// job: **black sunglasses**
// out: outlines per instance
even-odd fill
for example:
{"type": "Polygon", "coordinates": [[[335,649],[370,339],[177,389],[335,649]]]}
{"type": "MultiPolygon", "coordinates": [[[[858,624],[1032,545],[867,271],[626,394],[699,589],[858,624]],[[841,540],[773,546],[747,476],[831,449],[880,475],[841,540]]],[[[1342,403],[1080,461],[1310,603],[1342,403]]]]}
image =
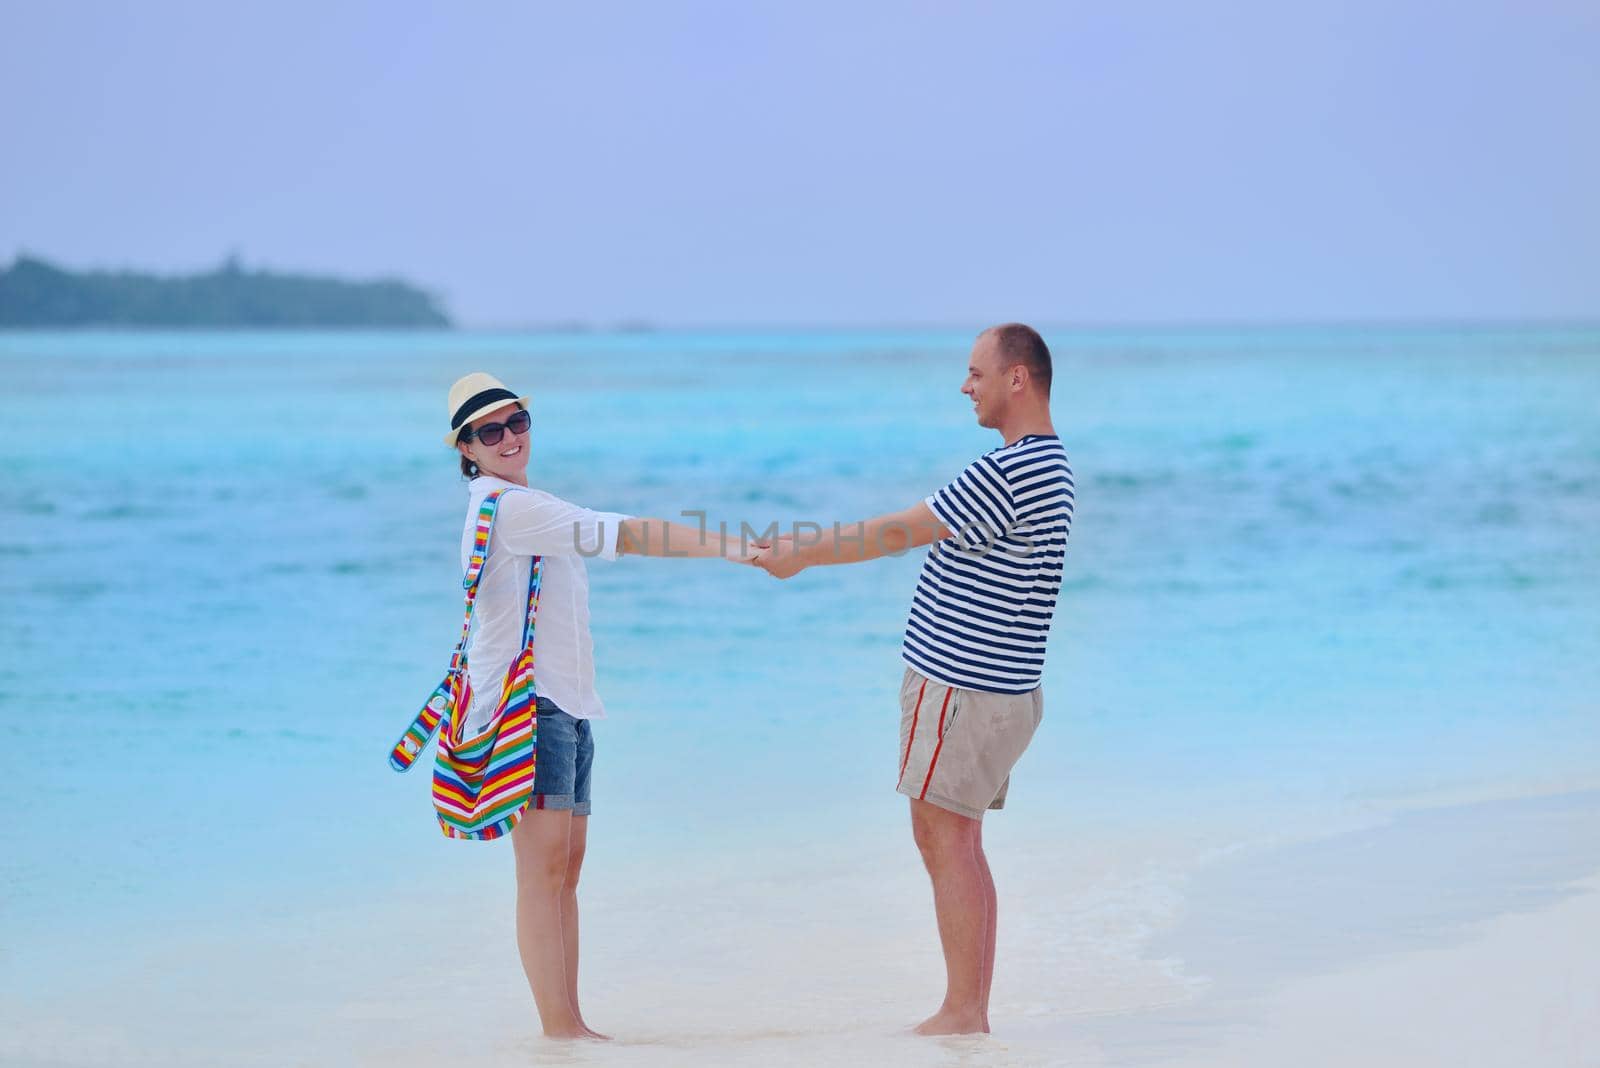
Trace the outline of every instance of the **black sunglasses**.
{"type": "Polygon", "coordinates": [[[527,410],[523,409],[513,414],[503,423],[487,423],[475,430],[469,428],[462,431],[459,436],[462,441],[476,440],[487,446],[495,446],[501,442],[507,430],[519,435],[527,432],[531,425],[531,415],[527,410]]]}

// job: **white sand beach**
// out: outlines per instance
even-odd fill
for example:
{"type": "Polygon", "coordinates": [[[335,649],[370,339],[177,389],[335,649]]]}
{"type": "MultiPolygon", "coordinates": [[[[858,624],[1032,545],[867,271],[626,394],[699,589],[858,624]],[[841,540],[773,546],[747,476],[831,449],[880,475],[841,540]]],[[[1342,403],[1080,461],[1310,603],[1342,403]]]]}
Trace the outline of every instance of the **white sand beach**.
{"type": "Polygon", "coordinates": [[[1335,973],[1298,979],[1236,1007],[1214,1025],[1214,1049],[1176,1053],[1160,1063],[1201,1068],[1254,1065],[1347,1066],[1592,1066],[1600,1063],[1600,969],[1594,948],[1600,944],[1600,877],[1591,877],[1569,886],[1572,896],[1532,912],[1504,914],[1477,924],[1460,944],[1385,955],[1335,973]]]}
{"type": "Polygon", "coordinates": [[[1181,953],[1184,975],[1207,977],[1201,996],[1172,1012],[1128,1016],[1105,1030],[1104,1063],[1213,1067],[1270,1065],[1541,1066],[1572,1068],[1600,1063],[1600,871],[1600,794],[1585,792],[1413,809],[1380,826],[1231,859],[1198,876],[1190,886],[1184,919],[1152,941],[1151,951],[1181,953]]]}
{"type": "Polygon", "coordinates": [[[509,938],[509,883],[459,886],[449,936],[438,895],[327,909],[312,917],[266,907],[231,924],[135,933],[105,948],[100,972],[47,980],[7,1008],[0,1061],[32,1068],[101,1065],[434,1065],[465,1056],[477,1065],[813,1065],[817,1064],[1173,1066],[1381,1065],[1582,1068],[1600,1047],[1600,792],[1406,809],[1379,825],[1304,842],[1237,850],[1184,872],[1178,848],[1087,852],[1067,842],[997,850],[997,877],[1007,891],[991,1036],[926,1041],[900,1032],[935,1002],[941,983],[926,888],[906,844],[884,839],[879,850],[803,859],[788,851],[731,857],[716,871],[644,870],[602,860],[586,897],[585,989],[589,1014],[616,1042],[559,1046],[540,1038],[509,938]]]}

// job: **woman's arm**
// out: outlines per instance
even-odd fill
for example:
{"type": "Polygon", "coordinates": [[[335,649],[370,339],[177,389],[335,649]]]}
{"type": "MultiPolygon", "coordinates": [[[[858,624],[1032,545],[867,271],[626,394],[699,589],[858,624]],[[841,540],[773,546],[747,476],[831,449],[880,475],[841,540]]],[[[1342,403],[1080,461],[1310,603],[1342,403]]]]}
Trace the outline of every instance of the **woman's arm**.
{"type": "Polygon", "coordinates": [[[723,534],[654,518],[629,518],[621,523],[617,546],[619,556],[626,554],[660,557],[703,558],[724,558],[743,563],[750,563],[761,548],[754,543],[732,539],[723,534]]]}

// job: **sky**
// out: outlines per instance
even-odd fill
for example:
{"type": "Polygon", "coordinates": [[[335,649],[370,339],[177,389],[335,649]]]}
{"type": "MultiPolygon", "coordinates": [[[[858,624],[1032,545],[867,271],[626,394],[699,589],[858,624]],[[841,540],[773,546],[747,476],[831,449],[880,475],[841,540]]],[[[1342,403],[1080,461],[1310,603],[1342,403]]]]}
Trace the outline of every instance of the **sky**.
{"type": "Polygon", "coordinates": [[[1008,319],[1057,324],[1160,323],[1600,319],[1600,5],[1590,0],[1423,3],[1416,0],[1079,2],[531,3],[52,3],[0,0],[0,263],[23,250],[72,267],[209,268],[234,251],[249,265],[363,277],[399,275],[435,291],[464,326],[976,326],[1008,319]]]}

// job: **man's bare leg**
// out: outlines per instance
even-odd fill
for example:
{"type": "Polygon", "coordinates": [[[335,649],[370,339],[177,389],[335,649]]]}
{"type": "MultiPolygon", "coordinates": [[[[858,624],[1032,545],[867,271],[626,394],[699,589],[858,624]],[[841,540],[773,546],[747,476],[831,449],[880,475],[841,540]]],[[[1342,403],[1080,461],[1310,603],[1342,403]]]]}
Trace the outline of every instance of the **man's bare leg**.
{"type": "Polygon", "coordinates": [[[913,798],[910,802],[913,834],[933,884],[936,913],[947,973],[947,991],[939,1011],[915,1028],[917,1034],[932,1035],[980,1032],[986,1030],[983,1009],[983,967],[988,937],[989,918],[984,878],[978,863],[977,835],[982,823],[913,798]]]}
{"type": "Polygon", "coordinates": [[[516,932],[520,957],[534,997],[545,1035],[554,1038],[582,1038],[588,1035],[572,1006],[566,974],[562,907],[563,887],[567,880],[573,817],[570,810],[539,809],[526,811],[512,830],[517,882],[516,932]]]}
{"type": "Polygon", "coordinates": [[[565,970],[569,1002],[574,1017],[588,1037],[599,1039],[611,1038],[595,1031],[584,1022],[578,999],[579,915],[576,891],[586,850],[588,816],[572,816],[566,875],[563,887],[561,905],[565,970]]]}
{"type": "Polygon", "coordinates": [[[985,891],[987,923],[986,928],[987,933],[981,980],[981,1000],[984,1032],[990,1031],[989,1010],[990,995],[994,969],[997,932],[997,900],[995,887],[982,845],[982,822],[980,818],[974,841],[976,858],[985,891]]]}

